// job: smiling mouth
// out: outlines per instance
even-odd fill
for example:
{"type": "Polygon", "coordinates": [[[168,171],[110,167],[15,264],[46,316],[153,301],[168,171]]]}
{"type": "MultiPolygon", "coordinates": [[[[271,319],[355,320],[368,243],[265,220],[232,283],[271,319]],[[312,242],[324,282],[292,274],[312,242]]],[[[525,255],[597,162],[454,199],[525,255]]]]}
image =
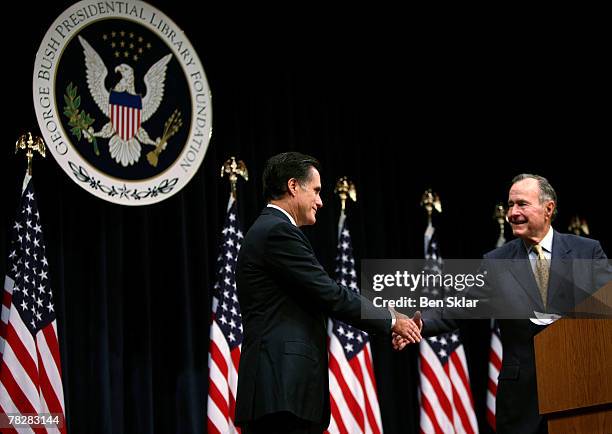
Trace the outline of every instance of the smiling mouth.
{"type": "Polygon", "coordinates": [[[519,225],[527,223],[527,221],[525,220],[514,220],[516,221],[511,220],[510,223],[514,225],[519,225]]]}

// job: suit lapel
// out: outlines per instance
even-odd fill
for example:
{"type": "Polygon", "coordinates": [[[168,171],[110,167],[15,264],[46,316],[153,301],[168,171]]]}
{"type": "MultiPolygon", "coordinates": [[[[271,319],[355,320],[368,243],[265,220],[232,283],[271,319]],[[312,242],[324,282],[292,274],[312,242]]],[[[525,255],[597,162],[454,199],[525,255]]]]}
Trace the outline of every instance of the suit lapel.
{"type": "Polygon", "coordinates": [[[555,231],[554,232],[553,237],[552,256],[548,289],[548,294],[547,305],[550,306],[552,302],[563,286],[563,282],[567,282],[571,280],[568,276],[571,268],[569,261],[571,248],[568,245],[563,235],[555,231]]]}
{"type": "Polygon", "coordinates": [[[541,297],[530,263],[527,252],[520,238],[515,244],[515,250],[510,268],[510,270],[520,285],[523,290],[535,304],[538,308],[539,311],[543,311],[544,307],[542,302],[541,297]]]}

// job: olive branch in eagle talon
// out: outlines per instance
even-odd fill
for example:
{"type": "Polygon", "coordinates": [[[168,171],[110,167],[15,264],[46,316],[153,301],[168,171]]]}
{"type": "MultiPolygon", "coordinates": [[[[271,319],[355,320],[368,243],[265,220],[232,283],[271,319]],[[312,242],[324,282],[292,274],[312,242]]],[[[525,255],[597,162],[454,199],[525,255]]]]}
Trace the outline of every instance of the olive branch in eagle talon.
{"type": "Polygon", "coordinates": [[[64,110],[64,114],[68,117],[69,121],[68,125],[71,127],[71,132],[79,141],[84,136],[88,142],[93,143],[94,151],[98,157],[100,154],[95,136],[92,135],[93,130],[92,125],[96,119],[91,118],[88,113],[79,110],[81,99],[77,92],[77,87],[72,84],[74,83],[69,83],[64,96],[65,105],[64,110]]]}
{"type": "Polygon", "coordinates": [[[157,167],[159,154],[165,149],[167,145],[167,141],[179,130],[182,125],[182,120],[180,111],[176,109],[164,124],[164,129],[162,137],[157,140],[158,142],[154,150],[149,152],[147,155],[147,160],[153,167],[157,167]]]}

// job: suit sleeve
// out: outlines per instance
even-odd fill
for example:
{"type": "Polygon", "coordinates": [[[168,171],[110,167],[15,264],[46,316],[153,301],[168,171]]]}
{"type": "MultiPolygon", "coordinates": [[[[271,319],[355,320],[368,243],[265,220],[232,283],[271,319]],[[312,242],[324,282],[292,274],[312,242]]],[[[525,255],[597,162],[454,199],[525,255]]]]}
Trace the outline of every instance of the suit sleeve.
{"type": "Polygon", "coordinates": [[[612,281],[612,267],[608,259],[599,242],[597,242],[594,248],[593,255],[593,271],[594,289],[597,290],[608,284],[612,281]]]}
{"type": "Polygon", "coordinates": [[[438,335],[444,333],[450,332],[459,328],[459,324],[457,320],[451,319],[441,319],[429,318],[425,315],[423,318],[423,328],[421,332],[422,336],[426,337],[430,337],[438,335]]]}
{"type": "Polygon", "coordinates": [[[421,332],[422,336],[426,337],[430,337],[445,333],[451,332],[459,328],[463,321],[467,319],[478,318],[485,311],[492,308],[490,301],[490,286],[491,288],[490,275],[488,272],[488,259],[485,254],[481,263],[477,273],[487,275],[485,279],[485,284],[481,288],[474,286],[466,291],[464,296],[473,299],[478,300],[480,306],[480,310],[473,309],[469,310],[464,308],[451,308],[447,307],[426,309],[422,312],[423,318],[423,328],[421,332]]]}
{"type": "Polygon", "coordinates": [[[357,293],[339,285],[328,275],[316,258],[309,243],[303,234],[296,228],[288,224],[283,223],[274,226],[269,232],[264,253],[266,264],[286,282],[285,288],[293,297],[306,299],[317,306],[329,316],[346,322],[368,332],[390,333],[391,325],[391,314],[387,309],[377,308],[368,300],[357,293]]]}

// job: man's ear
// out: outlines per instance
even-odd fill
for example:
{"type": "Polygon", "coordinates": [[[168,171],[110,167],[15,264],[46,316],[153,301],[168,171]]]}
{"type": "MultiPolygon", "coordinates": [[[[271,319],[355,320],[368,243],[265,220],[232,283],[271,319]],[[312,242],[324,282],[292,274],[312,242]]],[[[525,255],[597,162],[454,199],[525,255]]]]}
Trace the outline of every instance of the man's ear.
{"type": "Polygon", "coordinates": [[[549,201],[545,206],[546,216],[551,219],[556,205],[554,201],[549,201]]]}
{"type": "Polygon", "coordinates": [[[287,182],[288,192],[291,196],[295,196],[296,194],[298,183],[297,179],[293,178],[290,178],[287,182]]]}

